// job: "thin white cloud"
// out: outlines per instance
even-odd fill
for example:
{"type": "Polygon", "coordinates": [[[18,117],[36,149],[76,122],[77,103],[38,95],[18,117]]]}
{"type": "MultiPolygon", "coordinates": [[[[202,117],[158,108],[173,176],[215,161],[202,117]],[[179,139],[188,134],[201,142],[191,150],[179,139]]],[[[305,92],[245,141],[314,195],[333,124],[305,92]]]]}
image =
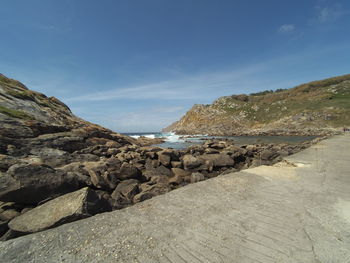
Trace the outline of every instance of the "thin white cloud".
{"type": "Polygon", "coordinates": [[[158,107],[153,109],[153,111],[159,113],[157,112],[166,113],[173,113],[185,110],[183,106],[179,106],[171,107],[161,106],[163,107],[158,107]]]}
{"type": "Polygon", "coordinates": [[[315,18],[311,19],[311,23],[317,23],[322,24],[334,21],[340,18],[345,15],[349,14],[349,10],[344,9],[342,5],[338,4],[335,4],[331,5],[326,5],[328,6],[323,5],[319,5],[315,7],[316,13],[315,18]]]}
{"type": "Polygon", "coordinates": [[[295,30],[295,25],[293,24],[283,24],[285,25],[281,25],[278,30],[278,32],[282,33],[291,32],[295,30]]]}
{"type": "Polygon", "coordinates": [[[319,50],[304,52],[260,63],[250,65],[236,70],[210,73],[205,73],[179,78],[127,87],[113,88],[103,87],[103,91],[90,93],[68,98],[61,98],[67,105],[83,102],[92,102],[111,101],[120,99],[125,100],[141,100],[145,101],[149,100],[172,101],[170,100],[189,101],[194,101],[198,103],[209,103],[215,98],[226,95],[241,93],[248,93],[256,91],[258,86],[260,90],[262,89],[270,89],[291,87],[292,82],[288,81],[273,81],[267,77],[270,73],[271,69],[282,67],[287,63],[289,65],[300,63],[300,60],[311,59],[323,54],[347,47],[340,46],[338,47],[332,47],[319,50]]]}
{"type": "Polygon", "coordinates": [[[244,69],[227,72],[221,72],[202,74],[194,76],[189,76],[178,79],[163,81],[124,88],[110,89],[101,92],[97,92],[65,99],[63,100],[67,102],[92,101],[106,101],[120,99],[142,100],[153,99],[160,99],[164,100],[169,99],[179,99],[183,100],[204,98],[202,96],[209,97],[206,95],[222,91],[233,85],[237,81],[247,76],[262,71],[264,67],[261,63],[244,69]]]}

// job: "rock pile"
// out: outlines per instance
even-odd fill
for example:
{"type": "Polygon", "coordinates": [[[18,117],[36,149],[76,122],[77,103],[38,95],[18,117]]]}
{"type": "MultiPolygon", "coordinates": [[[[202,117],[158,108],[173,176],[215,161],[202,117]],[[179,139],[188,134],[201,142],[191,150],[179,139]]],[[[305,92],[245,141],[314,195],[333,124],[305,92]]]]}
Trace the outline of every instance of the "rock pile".
{"type": "Polygon", "coordinates": [[[33,138],[13,147],[7,147],[8,151],[0,155],[1,164],[0,169],[0,234],[4,240],[50,228],[99,213],[123,208],[183,186],[210,178],[225,172],[232,172],[264,164],[269,165],[280,161],[283,157],[294,153],[308,147],[311,142],[295,145],[281,144],[277,145],[269,144],[235,146],[233,141],[227,140],[209,140],[200,145],[194,145],[185,150],[165,149],[159,147],[143,146],[120,140],[120,138],[109,138],[85,136],[80,136],[84,133],[80,130],[76,131],[43,135],[33,138]]]}
{"type": "Polygon", "coordinates": [[[57,99],[28,89],[21,83],[0,74],[0,240],[5,240],[54,227],[99,213],[123,208],[185,185],[207,179],[224,172],[239,170],[258,165],[275,163],[285,156],[307,147],[308,143],[293,146],[289,145],[247,145],[238,147],[228,140],[205,141],[203,145],[197,145],[184,150],[165,149],[149,146],[161,142],[161,138],[155,141],[146,138],[134,139],[85,121],[73,115],[69,108],[57,99]]]}

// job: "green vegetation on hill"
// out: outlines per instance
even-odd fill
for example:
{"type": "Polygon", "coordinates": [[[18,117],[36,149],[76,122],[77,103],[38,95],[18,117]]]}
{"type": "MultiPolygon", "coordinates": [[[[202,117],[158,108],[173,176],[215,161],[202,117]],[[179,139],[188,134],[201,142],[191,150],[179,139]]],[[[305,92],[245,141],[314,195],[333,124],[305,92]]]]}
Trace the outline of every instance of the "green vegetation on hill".
{"type": "Polygon", "coordinates": [[[21,119],[30,120],[34,120],[34,117],[22,111],[18,110],[10,109],[0,105],[0,113],[2,113],[10,117],[21,119]]]}
{"type": "Polygon", "coordinates": [[[173,131],[181,131],[181,133],[220,133],[220,129],[227,130],[227,134],[243,130],[251,130],[252,128],[271,129],[303,129],[316,127],[318,128],[322,127],[326,128],[346,126],[350,126],[350,74],[327,79],[303,84],[291,89],[279,89],[275,91],[268,90],[248,95],[242,94],[222,97],[218,99],[211,105],[196,105],[189,111],[176,124],[171,126],[173,131]]]}

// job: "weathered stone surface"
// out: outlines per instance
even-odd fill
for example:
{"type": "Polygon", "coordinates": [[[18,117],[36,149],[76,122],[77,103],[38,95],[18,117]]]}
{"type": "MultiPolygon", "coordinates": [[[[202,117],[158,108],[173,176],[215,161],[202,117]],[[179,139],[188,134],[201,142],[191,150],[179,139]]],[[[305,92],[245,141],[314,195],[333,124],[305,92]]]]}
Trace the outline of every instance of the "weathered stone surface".
{"type": "Polygon", "coordinates": [[[298,154],[287,158],[290,162],[308,164],[298,167],[261,167],[219,177],[181,188],[164,195],[126,209],[103,214],[46,231],[5,242],[0,242],[0,261],[8,263],[25,262],[45,263],[50,262],[134,262],[135,258],[140,262],[222,262],[256,262],[267,263],[322,262],[343,263],[348,261],[350,254],[350,224],[348,212],[350,194],[349,189],[349,153],[350,137],[339,136],[298,154]],[[319,164],[327,164],[326,169],[319,169],[319,164]],[[323,183],[326,177],[327,183],[323,183]]]}
{"type": "MultiPolygon", "coordinates": [[[[12,209],[18,212],[27,213],[29,209],[46,203],[60,195],[80,189],[86,186],[96,189],[99,198],[108,201],[117,209],[124,207],[156,195],[162,194],[191,182],[195,182],[213,177],[230,168],[242,169],[257,164],[257,160],[261,160],[261,164],[271,164],[279,160],[275,152],[282,152],[290,154],[300,150],[307,145],[295,146],[257,145],[250,147],[235,147],[232,140],[218,139],[203,140],[204,145],[194,145],[185,150],[164,149],[157,147],[141,147],[156,141],[143,139],[138,141],[113,132],[75,117],[70,111],[66,105],[54,98],[48,98],[44,95],[27,89],[17,82],[0,75],[0,85],[1,105],[11,110],[21,110],[20,119],[1,112],[0,120],[0,200],[13,200],[17,202],[13,207],[0,207],[0,213],[12,209]],[[264,150],[269,150],[272,154],[263,161],[260,154],[264,150]],[[19,202],[26,204],[19,207],[19,202]],[[109,195],[114,191],[113,198],[109,195]],[[181,169],[171,171],[171,168],[181,169]],[[131,181],[137,179],[140,183],[131,181]],[[18,165],[25,168],[21,170],[18,165]]],[[[15,237],[22,233],[11,230],[6,233],[4,239],[15,237]]],[[[219,130],[225,130],[222,125],[219,130]]]]}
{"type": "Polygon", "coordinates": [[[199,157],[202,158],[200,159],[207,161],[212,161],[214,167],[219,167],[232,166],[234,165],[234,161],[229,155],[223,154],[205,154],[199,157]]]}
{"type": "Polygon", "coordinates": [[[107,164],[104,162],[86,162],[85,164],[84,162],[84,167],[88,172],[90,176],[92,184],[99,189],[103,189],[112,190],[116,187],[117,183],[117,176],[107,171],[107,164]]]}
{"type": "Polygon", "coordinates": [[[17,204],[13,202],[1,202],[0,200],[0,213],[1,213],[7,210],[12,209],[18,211],[22,209],[23,209],[24,206],[22,204],[18,204],[17,202],[17,204]]]}
{"type": "Polygon", "coordinates": [[[170,169],[165,167],[165,166],[162,165],[158,167],[155,170],[157,175],[164,175],[169,177],[172,176],[171,170],[170,169]]]}
{"type": "Polygon", "coordinates": [[[197,158],[191,155],[184,155],[183,158],[183,163],[185,170],[188,170],[193,169],[198,167],[203,164],[202,163],[201,160],[200,160],[197,158]]]}
{"type": "Polygon", "coordinates": [[[122,182],[118,184],[118,185],[111,195],[111,197],[117,201],[117,202],[126,203],[131,203],[133,199],[134,196],[139,193],[139,189],[138,187],[139,183],[140,182],[134,179],[130,179],[128,180],[122,181],[122,182]]]}
{"type": "Polygon", "coordinates": [[[205,179],[204,175],[198,172],[194,172],[196,173],[192,173],[190,177],[190,181],[191,183],[195,183],[201,181],[203,181],[205,179]]]}
{"type": "Polygon", "coordinates": [[[0,173],[2,172],[6,172],[8,169],[10,167],[18,162],[18,160],[17,159],[13,157],[8,155],[0,154],[0,173]]]}
{"type": "Polygon", "coordinates": [[[14,218],[20,214],[19,212],[13,209],[8,209],[10,210],[6,210],[1,213],[0,214],[0,221],[5,221],[5,222],[10,220],[14,218]]]}
{"type": "Polygon", "coordinates": [[[171,157],[170,153],[166,151],[163,151],[158,153],[158,158],[161,164],[165,166],[169,166],[169,165],[171,161],[171,157]]]}
{"type": "Polygon", "coordinates": [[[108,205],[100,200],[97,194],[92,190],[86,187],[74,192],[58,197],[19,216],[10,221],[8,225],[14,231],[25,233],[31,233],[40,231],[80,219],[88,217],[97,213],[107,211],[108,209],[108,205]]]}
{"type": "Polygon", "coordinates": [[[132,179],[141,180],[142,178],[142,174],[140,170],[133,166],[125,162],[124,162],[121,167],[118,175],[118,179],[123,180],[132,179]]]}
{"type": "Polygon", "coordinates": [[[267,149],[265,150],[263,150],[260,154],[261,159],[264,160],[270,160],[274,158],[272,157],[276,156],[276,153],[274,151],[267,149]]]}
{"type": "Polygon", "coordinates": [[[142,192],[136,195],[135,196],[133,200],[134,203],[136,203],[144,201],[148,199],[150,199],[155,196],[152,192],[142,192]]]}
{"type": "Polygon", "coordinates": [[[171,170],[174,175],[174,176],[169,179],[169,183],[181,184],[183,182],[190,177],[191,173],[190,171],[187,171],[180,168],[172,168],[171,170]]]}
{"type": "Polygon", "coordinates": [[[182,162],[180,161],[172,161],[171,164],[172,167],[175,168],[182,168],[183,166],[182,162]]]}
{"type": "Polygon", "coordinates": [[[75,176],[71,176],[61,171],[55,170],[50,167],[44,165],[22,164],[16,164],[9,168],[8,172],[0,177],[0,200],[25,204],[35,204],[43,200],[77,190],[85,186],[85,182],[75,176]]]}

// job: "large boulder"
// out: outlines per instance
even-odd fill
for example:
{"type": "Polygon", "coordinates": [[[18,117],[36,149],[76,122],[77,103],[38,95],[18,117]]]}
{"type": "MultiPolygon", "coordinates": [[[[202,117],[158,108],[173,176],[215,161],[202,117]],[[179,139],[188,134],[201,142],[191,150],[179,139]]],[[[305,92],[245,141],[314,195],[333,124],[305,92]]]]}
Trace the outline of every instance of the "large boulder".
{"type": "Polygon", "coordinates": [[[203,154],[205,155],[201,155],[200,158],[201,159],[208,162],[212,162],[214,167],[230,167],[234,165],[234,161],[229,155],[225,154],[203,154]]]}
{"type": "Polygon", "coordinates": [[[62,195],[66,193],[71,192],[86,186],[86,182],[79,177],[77,177],[72,174],[66,174],[65,172],[57,170],[45,165],[27,164],[17,164],[10,167],[6,174],[2,174],[0,177],[0,201],[13,202],[25,204],[36,204],[41,201],[62,195]]]}
{"type": "Polygon", "coordinates": [[[190,170],[198,167],[202,165],[203,164],[201,160],[200,159],[193,156],[189,154],[183,156],[183,161],[184,169],[186,170],[190,170]]]}
{"type": "Polygon", "coordinates": [[[260,154],[261,159],[264,160],[271,160],[278,155],[277,154],[277,153],[269,149],[264,149],[266,150],[263,150],[260,154]]]}
{"type": "Polygon", "coordinates": [[[139,193],[139,189],[138,187],[139,183],[140,182],[134,179],[130,179],[121,182],[118,185],[111,195],[112,199],[117,203],[114,206],[122,205],[120,206],[131,204],[135,195],[139,193]]]}
{"type": "Polygon", "coordinates": [[[18,162],[19,161],[15,158],[11,156],[7,155],[0,154],[0,173],[2,172],[6,172],[9,168],[10,167],[18,162]]]}
{"type": "Polygon", "coordinates": [[[142,175],[141,171],[132,165],[128,163],[124,162],[121,166],[120,171],[119,169],[118,179],[122,180],[133,179],[139,180],[142,179],[142,175]]]}
{"type": "Polygon", "coordinates": [[[199,182],[205,180],[205,179],[204,175],[198,172],[194,172],[196,173],[192,173],[190,178],[190,182],[193,183],[199,182]]]}
{"type": "Polygon", "coordinates": [[[171,161],[177,161],[179,160],[178,156],[178,152],[172,149],[166,149],[157,153],[159,161],[161,164],[167,167],[171,164],[171,161]]]}
{"type": "Polygon", "coordinates": [[[169,179],[169,183],[176,184],[176,185],[180,185],[181,183],[190,181],[191,172],[189,171],[184,170],[180,168],[172,168],[171,170],[174,176],[169,179]]]}
{"type": "Polygon", "coordinates": [[[11,230],[23,233],[31,233],[40,231],[84,218],[94,215],[98,213],[107,211],[110,209],[107,203],[100,199],[98,195],[92,190],[86,187],[77,191],[61,196],[45,203],[11,220],[8,225],[11,230]]]}
{"type": "Polygon", "coordinates": [[[30,145],[29,145],[31,149],[39,147],[45,147],[57,149],[72,153],[75,151],[80,150],[87,147],[86,138],[81,134],[74,132],[61,132],[59,133],[47,134],[41,135],[30,141],[30,145]]]}
{"type": "Polygon", "coordinates": [[[0,214],[0,221],[5,221],[5,222],[10,220],[14,218],[20,214],[19,212],[14,209],[8,209],[10,210],[6,210],[1,213],[0,214]]]}
{"type": "Polygon", "coordinates": [[[171,162],[171,156],[168,151],[163,151],[158,153],[158,158],[160,163],[165,166],[169,166],[171,162]]]}
{"type": "Polygon", "coordinates": [[[89,173],[91,180],[92,183],[96,188],[101,189],[108,190],[112,190],[116,187],[117,183],[117,178],[115,174],[111,173],[107,170],[108,168],[106,162],[100,161],[102,162],[88,162],[84,163],[84,165],[83,169],[85,169],[89,173]]]}

